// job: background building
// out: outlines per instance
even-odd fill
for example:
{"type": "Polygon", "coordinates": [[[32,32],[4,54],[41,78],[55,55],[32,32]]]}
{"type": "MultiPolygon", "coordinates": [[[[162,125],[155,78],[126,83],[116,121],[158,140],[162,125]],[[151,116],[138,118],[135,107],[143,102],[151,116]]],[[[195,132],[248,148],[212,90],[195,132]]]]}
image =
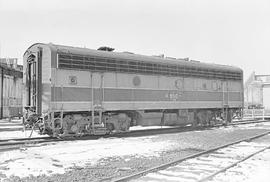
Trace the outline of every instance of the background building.
{"type": "Polygon", "coordinates": [[[256,75],[254,71],[250,76],[245,83],[244,87],[245,105],[246,108],[260,108],[264,107],[270,109],[270,75],[256,75]]]}
{"type": "Polygon", "coordinates": [[[22,114],[22,65],[18,65],[17,63],[18,59],[16,58],[0,58],[0,119],[3,118],[19,116],[22,114]]]}

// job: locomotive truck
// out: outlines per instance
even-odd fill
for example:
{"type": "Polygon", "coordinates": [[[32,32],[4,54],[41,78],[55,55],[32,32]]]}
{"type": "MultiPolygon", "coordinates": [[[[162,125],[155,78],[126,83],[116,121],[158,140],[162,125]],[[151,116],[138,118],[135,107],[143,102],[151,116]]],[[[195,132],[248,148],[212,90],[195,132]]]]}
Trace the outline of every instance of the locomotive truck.
{"type": "Polygon", "coordinates": [[[128,52],[115,52],[111,49],[97,50],[51,44],[36,43],[28,48],[24,54],[23,82],[24,86],[23,100],[24,110],[24,122],[37,125],[42,133],[54,136],[67,136],[100,135],[117,132],[127,132],[131,126],[138,125],[146,126],[153,125],[166,125],[179,126],[190,123],[194,125],[204,125],[214,123],[222,119],[229,122],[233,116],[243,108],[243,71],[237,67],[205,63],[190,60],[140,55],[128,52]]]}

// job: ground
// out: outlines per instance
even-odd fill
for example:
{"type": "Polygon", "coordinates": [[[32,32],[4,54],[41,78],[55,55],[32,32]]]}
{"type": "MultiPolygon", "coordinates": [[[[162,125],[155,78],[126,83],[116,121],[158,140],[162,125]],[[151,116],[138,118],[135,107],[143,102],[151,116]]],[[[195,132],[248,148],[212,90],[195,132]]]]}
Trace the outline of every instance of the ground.
{"type": "Polygon", "coordinates": [[[270,123],[263,124],[243,125],[241,127],[235,126],[198,131],[193,131],[170,134],[157,135],[140,137],[116,138],[102,138],[97,140],[77,141],[53,142],[52,143],[40,144],[38,146],[0,153],[0,179],[7,181],[95,181],[106,178],[110,182],[112,176],[118,177],[142,170],[198,152],[246,137],[255,135],[270,128],[270,123]]]}

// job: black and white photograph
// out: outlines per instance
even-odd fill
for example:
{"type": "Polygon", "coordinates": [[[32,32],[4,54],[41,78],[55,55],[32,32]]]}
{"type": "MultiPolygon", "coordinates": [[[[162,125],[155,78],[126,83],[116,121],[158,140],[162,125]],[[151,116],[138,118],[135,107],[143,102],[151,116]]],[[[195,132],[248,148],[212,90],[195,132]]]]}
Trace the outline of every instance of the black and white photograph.
{"type": "Polygon", "coordinates": [[[0,0],[0,182],[269,182],[270,178],[270,0],[0,0]]]}

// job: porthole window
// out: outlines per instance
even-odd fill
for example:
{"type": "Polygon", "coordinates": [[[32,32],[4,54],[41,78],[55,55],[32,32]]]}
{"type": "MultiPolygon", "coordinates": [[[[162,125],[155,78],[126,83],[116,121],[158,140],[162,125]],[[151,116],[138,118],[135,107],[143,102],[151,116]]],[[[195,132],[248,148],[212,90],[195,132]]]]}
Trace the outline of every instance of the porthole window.
{"type": "Polygon", "coordinates": [[[140,77],[139,76],[135,76],[133,79],[133,85],[135,86],[139,86],[141,83],[140,77]]]}
{"type": "Polygon", "coordinates": [[[178,79],[176,80],[175,81],[175,87],[179,90],[183,90],[184,89],[183,86],[184,88],[183,79],[178,79]]]}

